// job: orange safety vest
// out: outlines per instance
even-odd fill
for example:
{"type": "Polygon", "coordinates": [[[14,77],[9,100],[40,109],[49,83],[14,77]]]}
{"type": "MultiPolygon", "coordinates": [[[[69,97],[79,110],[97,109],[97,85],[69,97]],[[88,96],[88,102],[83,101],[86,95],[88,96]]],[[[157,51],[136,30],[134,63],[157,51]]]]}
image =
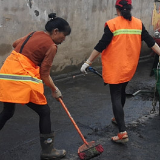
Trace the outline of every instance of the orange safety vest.
{"type": "Polygon", "coordinates": [[[127,82],[131,80],[136,70],[138,63],[140,54],[141,46],[141,44],[142,22],[138,19],[134,17],[133,16],[131,21],[126,20],[121,16],[119,16],[115,18],[106,22],[110,30],[113,34],[113,38],[112,38],[111,42],[102,53],[101,57],[102,61],[102,73],[104,82],[110,84],[117,84],[127,82]]]}
{"type": "Polygon", "coordinates": [[[13,50],[12,52],[5,61],[1,69],[0,70],[0,101],[4,102],[17,103],[25,104],[31,102],[39,105],[43,105],[47,104],[47,101],[45,96],[44,95],[44,87],[41,79],[40,78],[40,67],[35,65],[32,61],[25,56],[13,50]]]}

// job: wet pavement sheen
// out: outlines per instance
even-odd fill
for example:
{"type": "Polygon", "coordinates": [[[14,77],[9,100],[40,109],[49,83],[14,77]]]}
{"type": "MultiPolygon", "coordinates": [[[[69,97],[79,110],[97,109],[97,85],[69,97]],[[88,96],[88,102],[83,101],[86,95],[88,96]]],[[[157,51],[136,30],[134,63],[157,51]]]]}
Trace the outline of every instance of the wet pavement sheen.
{"type": "MultiPolygon", "coordinates": [[[[160,117],[158,111],[158,102],[156,108],[156,113],[150,115],[150,111],[152,108],[152,102],[154,95],[153,93],[148,93],[140,94],[127,98],[125,106],[125,118],[127,129],[129,136],[129,142],[124,145],[116,144],[111,142],[110,138],[118,133],[117,127],[111,123],[111,118],[113,117],[111,101],[110,102],[109,86],[104,86],[103,81],[101,78],[93,73],[90,73],[85,76],[79,74],[73,78],[74,75],[63,79],[55,80],[55,83],[61,91],[63,95],[63,100],[74,119],[88,142],[93,141],[93,140],[103,145],[105,151],[99,156],[92,159],[97,160],[160,160],[160,117]]],[[[0,160],[39,160],[40,150],[38,123],[38,116],[31,110],[27,106],[17,105],[14,117],[6,123],[5,127],[0,132],[0,160]]],[[[84,144],[60,103],[53,99],[49,88],[45,87],[45,92],[51,111],[52,129],[56,132],[55,143],[55,147],[59,149],[63,148],[67,150],[67,155],[63,160],[78,160],[77,151],[80,146],[84,144]]],[[[150,73],[153,61],[141,62],[138,67],[135,75],[128,85],[126,92],[131,94],[139,90],[146,90],[153,91],[155,86],[156,81],[154,76],[150,77],[150,73]]],[[[0,103],[0,112],[2,109],[2,103],[0,103]]],[[[98,72],[102,72],[99,68],[98,72]]]]}

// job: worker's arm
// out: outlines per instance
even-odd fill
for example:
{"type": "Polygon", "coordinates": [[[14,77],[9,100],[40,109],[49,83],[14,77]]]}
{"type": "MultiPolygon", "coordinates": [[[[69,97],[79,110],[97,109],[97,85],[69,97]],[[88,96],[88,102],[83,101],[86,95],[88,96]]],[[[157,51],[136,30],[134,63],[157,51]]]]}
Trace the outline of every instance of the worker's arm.
{"type": "Polygon", "coordinates": [[[101,53],[99,52],[98,51],[94,49],[91,54],[89,58],[87,60],[82,66],[80,70],[82,71],[80,72],[87,74],[87,71],[86,70],[99,55],[101,53]]]}
{"type": "Polygon", "coordinates": [[[41,77],[42,81],[46,84],[45,85],[49,87],[52,91],[53,93],[56,89],[56,87],[50,75],[49,76],[45,77],[47,76],[43,77],[41,77]]]}
{"type": "Polygon", "coordinates": [[[102,37],[94,48],[94,49],[91,54],[89,58],[87,60],[82,66],[80,70],[81,70],[82,73],[87,73],[86,70],[86,68],[90,66],[93,62],[100,54],[100,52],[101,54],[103,50],[107,48],[106,47],[110,44],[111,40],[112,40],[113,34],[110,30],[107,24],[106,24],[104,29],[104,33],[103,33],[102,37]]]}
{"type": "Polygon", "coordinates": [[[94,49],[91,54],[89,58],[88,57],[88,61],[92,62],[91,63],[99,56],[101,52],[98,52],[98,51],[94,49]]]}
{"type": "Polygon", "coordinates": [[[45,77],[47,76],[43,77],[41,77],[41,78],[47,87],[48,85],[49,89],[50,87],[52,91],[52,96],[57,99],[57,98],[62,97],[62,95],[60,91],[55,85],[50,75],[49,76],[45,77]]]}
{"type": "Polygon", "coordinates": [[[40,72],[41,78],[45,84],[46,86],[50,87],[50,88],[52,91],[52,96],[57,99],[57,98],[62,97],[62,95],[60,91],[55,85],[50,75],[50,72],[53,60],[57,51],[57,48],[55,44],[53,44],[46,53],[44,58],[41,64],[40,68],[40,72]]]}
{"type": "Polygon", "coordinates": [[[142,22],[142,29],[141,40],[145,42],[149,48],[152,48],[154,46],[155,42],[155,40],[153,38],[148,32],[145,28],[145,27],[142,22]]]}
{"type": "Polygon", "coordinates": [[[160,56],[160,48],[156,42],[153,46],[154,47],[151,47],[152,50],[160,56]]]}
{"type": "Polygon", "coordinates": [[[142,36],[142,42],[144,40],[148,47],[152,49],[154,52],[160,56],[160,49],[158,45],[153,38],[148,32],[145,28],[145,27],[142,23],[142,33],[141,38],[142,36]]]}

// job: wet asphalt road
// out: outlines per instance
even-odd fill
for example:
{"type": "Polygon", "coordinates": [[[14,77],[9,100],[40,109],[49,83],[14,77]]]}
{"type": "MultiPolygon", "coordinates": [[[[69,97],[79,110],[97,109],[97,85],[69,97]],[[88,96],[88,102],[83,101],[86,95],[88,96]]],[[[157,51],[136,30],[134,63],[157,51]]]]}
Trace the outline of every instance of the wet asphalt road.
{"type": "MultiPolygon", "coordinates": [[[[158,102],[156,108],[156,113],[150,115],[150,111],[152,108],[152,102],[154,95],[153,93],[138,94],[138,95],[127,98],[125,108],[125,119],[130,141],[126,145],[121,145],[111,142],[110,138],[117,134],[118,130],[116,126],[111,123],[111,118],[113,117],[110,98],[109,89],[108,85],[104,87],[102,79],[93,73],[90,73],[84,77],[83,75],[73,78],[73,74],[67,78],[56,80],[56,77],[53,77],[56,84],[63,94],[63,100],[70,112],[72,116],[77,123],[88,142],[93,140],[103,145],[105,151],[98,157],[92,158],[95,160],[160,160],[160,117],[158,111],[158,102]]],[[[17,105],[15,115],[5,126],[0,132],[0,160],[39,160],[40,149],[38,123],[38,116],[31,110],[25,106],[17,105]]],[[[67,156],[63,160],[78,160],[77,151],[78,149],[83,143],[74,127],[60,103],[53,99],[49,89],[45,87],[45,92],[51,111],[52,129],[56,131],[55,146],[58,149],[63,148],[67,150],[67,156]]],[[[152,59],[149,61],[140,63],[135,75],[128,85],[126,92],[131,94],[141,89],[153,91],[156,82],[154,76],[149,77],[153,61],[152,59]]],[[[2,103],[0,103],[0,112],[2,109],[2,103]]]]}

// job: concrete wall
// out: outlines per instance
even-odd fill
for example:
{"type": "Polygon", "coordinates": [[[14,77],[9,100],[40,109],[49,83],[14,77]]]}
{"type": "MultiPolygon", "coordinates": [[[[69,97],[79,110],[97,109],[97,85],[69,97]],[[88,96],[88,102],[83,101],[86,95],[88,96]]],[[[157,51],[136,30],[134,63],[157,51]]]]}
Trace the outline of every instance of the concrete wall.
{"type": "MultiPolygon", "coordinates": [[[[7,0],[0,0],[0,62],[0,66],[1,66],[6,57],[9,55],[12,49],[12,43],[18,38],[25,35],[29,32],[36,30],[43,30],[44,26],[48,19],[48,13],[55,12],[57,13],[57,16],[64,18],[69,22],[72,28],[72,32],[70,36],[67,37],[65,42],[58,46],[58,52],[53,63],[52,72],[63,71],[67,71],[71,70],[75,67],[80,65],[90,54],[94,47],[101,37],[103,33],[104,22],[114,17],[116,12],[114,6],[116,0],[13,0],[15,1],[7,0]]],[[[134,17],[140,18],[151,35],[153,35],[153,27],[151,23],[152,12],[154,7],[154,0],[133,0],[133,9],[132,13],[134,17]]],[[[143,43],[142,51],[142,55],[146,55],[150,50],[143,43]]],[[[100,63],[100,58],[96,61],[100,63]]]]}

